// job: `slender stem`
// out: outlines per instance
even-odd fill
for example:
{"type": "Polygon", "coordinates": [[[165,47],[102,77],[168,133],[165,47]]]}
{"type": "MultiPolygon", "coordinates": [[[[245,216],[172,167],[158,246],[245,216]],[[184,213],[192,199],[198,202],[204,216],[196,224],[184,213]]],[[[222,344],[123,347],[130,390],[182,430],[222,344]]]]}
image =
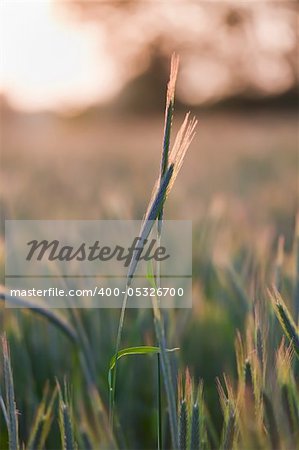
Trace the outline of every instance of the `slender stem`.
{"type": "Polygon", "coordinates": [[[127,303],[128,293],[129,282],[127,282],[126,289],[123,301],[118,329],[117,335],[115,355],[116,355],[115,365],[113,373],[112,387],[109,393],[109,421],[112,432],[113,430],[114,413],[115,405],[115,398],[116,382],[117,376],[118,360],[117,356],[120,348],[122,333],[124,323],[125,313],[127,303]]]}
{"type": "Polygon", "coordinates": [[[169,358],[167,354],[165,337],[164,328],[159,308],[157,307],[156,297],[152,297],[153,306],[154,314],[154,321],[156,336],[159,343],[160,350],[161,366],[161,372],[163,376],[164,386],[168,402],[168,409],[170,425],[172,443],[173,449],[178,449],[177,435],[178,437],[177,428],[177,417],[175,397],[174,389],[173,387],[171,370],[169,358]]]}
{"type": "MultiPolygon", "coordinates": [[[[157,342],[160,349],[160,381],[163,374],[164,385],[168,401],[171,436],[173,448],[177,448],[177,421],[175,399],[175,395],[173,387],[171,370],[169,358],[166,351],[166,341],[164,324],[160,309],[160,298],[157,296],[152,298],[153,303],[154,321],[157,342]]],[[[162,224],[162,216],[158,221],[157,245],[160,246],[161,242],[162,224]]],[[[160,287],[161,282],[160,269],[160,264],[157,260],[156,267],[156,286],[160,287]]],[[[160,411],[160,417],[162,422],[162,415],[160,411]]],[[[158,426],[158,428],[158,434],[160,431],[158,426]]],[[[161,436],[160,441],[161,443],[161,436]]]]}
{"type": "MultiPolygon", "coordinates": [[[[161,364],[160,355],[158,352],[157,359],[157,368],[158,390],[158,414],[157,421],[158,419],[157,428],[158,434],[157,436],[158,450],[161,450],[162,446],[162,407],[161,376],[161,364]]],[[[161,286],[160,273],[160,261],[156,261],[156,284],[159,289],[161,286]]],[[[157,246],[160,247],[161,239],[162,220],[158,220],[158,231],[157,246]],[[160,228],[159,226],[160,223],[160,228]]],[[[158,304],[160,308],[159,300],[158,298],[158,304]]],[[[159,341],[157,344],[159,345],[159,341]]],[[[162,214],[163,217],[163,211],[162,214]]]]}
{"type": "Polygon", "coordinates": [[[157,422],[158,432],[158,436],[157,444],[158,450],[162,450],[162,406],[161,377],[161,366],[160,355],[158,352],[157,357],[157,367],[158,387],[158,418],[157,422]]]}

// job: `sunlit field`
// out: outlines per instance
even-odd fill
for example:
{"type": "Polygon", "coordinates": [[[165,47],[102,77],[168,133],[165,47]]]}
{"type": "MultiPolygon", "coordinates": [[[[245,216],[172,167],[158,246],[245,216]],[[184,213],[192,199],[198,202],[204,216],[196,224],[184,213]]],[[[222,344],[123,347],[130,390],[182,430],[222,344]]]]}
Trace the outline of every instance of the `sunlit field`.
{"type": "MultiPolygon", "coordinates": [[[[165,217],[173,219],[187,218],[193,220],[193,310],[166,312],[167,346],[181,349],[170,357],[173,365],[173,381],[176,386],[178,374],[189,370],[194,384],[193,402],[198,383],[203,383],[203,391],[199,397],[200,448],[220,448],[229,420],[234,420],[235,436],[226,448],[273,448],[263,398],[264,391],[275,413],[282,448],[295,448],[298,413],[296,401],[296,372],[286,368],[281,360],[289,345],[287,338],[277,354],[283,333],[275,319],[268,290],[277,285],[294,315],[295,269],[294,237],[296,205],[296,117],[290,112],[199,112],[197,134],[186,157],[184,166],[165,208],[165,217]],[[280,397],[285,378],[294,398],[293,435],[290,431],[291,422],[280,397]],[[232,391],[221,413],[218,380],[224,384],[224,372],[232,391]],[[255,398],[249,401],[241,389],[246,389],[245,367],[252,372],[255,398]],[[259,367],[256,331],[263,334],[263,368],[259,367]],[[285,257],[276,257],[279,235],[284,238],[285,257]],[[251,429],[247,430],[246,408],[253,408],[251,429]],[[235,352],[236,338],[238,351],[237,359],[235,352]]],[[[128,117],[111,120],[100,116],[68,119],[48,116],[7,116],[4,129],[3,178],[3,210],[9,218],[81,219],[142,218],[158,170],[164,118],[160,117],[128,117]]],[[[78,358],[76,345],[71,343],[61,330],[34,312],[2,310],[1,321],[10,344],[19,427],[20,441],[29,442],[36,413],[46,385],[51,397],[57,379],[69,385],[74,437],[80,448],[105,448],[105,427],[100,416],[97,424],[92,407],[93,394],[89,390],[78,358]]],[[[132,356],[119,362],[117,394],[118,440],[121,448],[155,448],[157,436],[156,415],[157,382],[155,356],[132,356]]],[[[108,392],[107,375],[110,359],[114,353],[119,312],[114,310],[79,311],[74,316],[67,311],[65,315],[72,328],[82,327],[95,370],[95,381],[103,408],[107,411],[108,392]]],[[[124,328],[122,347],[153,344],[155,340],[151,312],[145,310],[127,311],[124,328]]],[[[60,448],[56,401],[50,414],[53,418],[44,448],[60,448]]],[[[170,448],[171,440],[166,412],[167,400],[163,393],[163,436],[165,448],[170,448]]],[[[7,436],[2,417],[1,448],[6,448],[7,436]]],[[[181,394],[186,396],[191,408],[191,393],[181,394]]],[[[176,116],[175,125],[176,130],[181,117],[176,116]]],[[[295,361],[288,363],[295,371],[295,361]]]]}
{"type": "MultiPolygon", "coordinates": [[[[3,31],[7,41],[6,71],[0,86],[1,118],[0,329],[0,450],[299,450],[299,236],[298,191],[298,115],[296,97],[298,78],[294,61],[294,7],[235,8],[216,6],[202,8],[188,1],[179,18],[164,1],[160,11],[154,2],[99,6],[97,1],[58,6],[50,14],[50,0],[33,9],[23,5],[15,17],[16,6],[6,4],[7,21],[3,31]],[[32,220],[140,220],[149,221],[149,210],[154,219],[192,220],[192,309],[160,309],[158,297],[149,309],[127,307],[125,298],[122,309],[33,309],[29,299],[10,296],[5,281],[5,219],[32,220]],[[173,106],[178,59],[172,57],[171,81],[167,87],[171,47],[182,51],[174,113],[173,106]],[[169,149],[164,137],[174,115],[169,149]],[[172,150],[179,129],[185,138],[172,150]],[[215,38],[207,33],[210,24],[217,24],[215,38]],[[190,127],[180,128],[188,110],[190,127]],[[26,57],[28,52],[34,71],[34,78],[26,57]],[[132,21],[132,29],[124,24],[128,16],[132,21]],[[11,40],[13,24],[20,25],[11,40]],[[173,28],[164,35],[164,23],[173,28]],[[78,52],[67,50],[78,43],[78,52]],[[6,309],[5,302],[20,308],[6,309]],[[79,66],[87,69],[73,76],[79,66]],[[97,80],[100,65],[106,66],[97,80]],[[20,47],[22,57],[13,57],[20,47]],[[280,29],[281,40],[273,32],[280,29]],[[158,179],[157,191],[151,192],[158,179]],[[239,44],[244,41],[245,54],[239,44]],[[42,39],[35,45],[37,35],[42,39]]],[[[156,290],[164,285],[157,268],[148,267],[147,282],[156,290]]]]}
{"type": "MultiPolygon", "coordinates": [[[[3,116],[2,144],[3,148],[3,201],[8,213],[16,218],[103,218],[107,217],[126,218],[142,218],[145,206],[149,198],[153,182],[158,172],[163,130],[163,110],[159,116],[130,116],[126,114],[111,118],[103,113],[99,116],[64,119],[55,116],[37,115],[3,116]]],[[[167,209],[168,217],[176,219],[184,217],[197,221],[204,217],[212,203],[221,204],[222,213],[234,212],[239,221],[246,218],[254,229],[259,226],[273,227],[278,226],[276,233],[285,232],[290,233],[293,225],[296,198],[297,152],[296,144],[297,134],[296,114],[287,110],[261,111],[257,108],[246,112],[242,110],[213,112],[199,111],[196,115],[199,122],[194,142],[185,159],[184,167],[167,209]]],[[[174,122],[174,130],[178,129],[183,117],[178,113],[174,122]]]]}

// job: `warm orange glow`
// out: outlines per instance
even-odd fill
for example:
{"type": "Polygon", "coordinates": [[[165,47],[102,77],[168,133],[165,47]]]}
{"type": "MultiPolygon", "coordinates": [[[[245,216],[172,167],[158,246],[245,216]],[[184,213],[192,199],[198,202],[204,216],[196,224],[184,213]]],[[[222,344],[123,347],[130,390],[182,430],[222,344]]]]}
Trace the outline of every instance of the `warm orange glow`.
{"type": "Polygon", "coordinates": [[[180,54],[182,63],[178,81],[178,98],[190,104],[206,104],[244,93],[248,95],[276,95],[287,91],[297,84],[296,57],[296,10],[280,2],[266,2],[258,6],[246,1],[239,7],[229,2],[149,2],[135,2],[132,8],[125,2],[82,2],[81,9],[76,8],[76,2],[53,0],[2,0],[0,5],[1,15],[1,40],[2,74],[0,80],[0,88],[14,106],[27,109],[57,108],[64,109],[82,107],[110,99],[122,89],[127,82],[148,68],[151,58],[163,54],[167,60],[174,50],[180,54]]]}
{"type": "Polygon", "coordinates": [[[114,69],[113,61],[105,51],[103,43],[103,33],[100,24],[80,24],[72,23],[62,16],[56,13],[50,0],[26,1],[10,1],[1,2],[1,28],[2,64],[0,82],[0,90],[5,92],[11,102],[17,107],[29,109],[72,107],[91,103],[96,100],[104,100],[110,98],[118,89],[117,79],[113,78],[114,69]]]}

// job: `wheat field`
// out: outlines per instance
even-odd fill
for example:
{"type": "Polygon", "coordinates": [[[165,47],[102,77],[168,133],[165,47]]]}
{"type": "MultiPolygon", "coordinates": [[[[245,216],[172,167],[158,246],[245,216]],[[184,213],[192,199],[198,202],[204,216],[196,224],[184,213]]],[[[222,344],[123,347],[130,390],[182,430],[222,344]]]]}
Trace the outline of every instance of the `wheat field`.
{"type": "MultiPolygon", "coordinates": [[[[0,450],[177,449],[290,450],[299,448],[299,218],[296,225],[297,180],[296,117],[293,111],[242,110],[195,111],[198,123],[190,121],[183,129],[184,138],[171,150],[177,132],[184,119],[182,110],[175,111],[170,146],[166,135],[173,115],[174,85],[170,82],[166,104],[166,116],[130,117],[97,115],[68,118],[50,115],[30,115],[4,114],[3,140],[2,215],[8,218],[23,219],[141,219],[147,210],[142,232],[145,237],[147,220],[186,219],[193,221],[193,309],[161,311],[154,301],[152,310],[126,310],[126,298],[122,310],[32,310],[26,300],[19,310],[5,309],[2,301],[0,315],[2,342],[0,407],[0,450]],[[155,179],[157,189],[148,208],[155,179]]],[[[4,233],[2,225],[1,242],[1,270],[4,275],[4,233]]],[[[1,287],[0,299],[4,300],[6,290],[1,287]]],[[[172,81],[176,70],[173,66],[172,81]]]]}

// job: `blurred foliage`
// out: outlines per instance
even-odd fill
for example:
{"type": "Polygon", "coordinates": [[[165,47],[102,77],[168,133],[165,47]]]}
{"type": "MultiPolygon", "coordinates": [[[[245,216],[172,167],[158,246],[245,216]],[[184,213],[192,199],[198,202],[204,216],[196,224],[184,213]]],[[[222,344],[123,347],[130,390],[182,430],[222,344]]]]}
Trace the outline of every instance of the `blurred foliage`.
{"type": "Polygon", "coordinates": [[[128,84],[120,98],[120,104],[125,103],[128,108],[134,110],[155,106],[158,111],[160,104],[156,89],[164,87],[169,56],[174,50],[180,54],[184,67],[178,79],[178,100],[191,105],[210,105],[227,99],[259,100],[264,102],[278,96],[283,102],[295,105],[298,98],[297,88],[298,84],[297,41],[296,26],[298,18],[298,2],[208,2],[184,0],[174,1],[111,1],[91,2],[83,0],[56,3],[57,10],[79,23],[98,24],[105,37],[104,45],[122,76],[122,85],[128,84]],[[164,75],[164,81],[160,78],[164,75]]]}
{"type": "MultiPolygon", "coordinates": [[[[297,281],[294,277],[294,252],[284,254],[282,267],[277,272],[281,257],[277,260],[270,246],[262,256],[252,250],[252,242],[248,241],[241,229],[232,230],[239,236],[239,242],[233,242],[229,250],[228,261],[224,266],[215,260],[215,247],[221,234],[225,232],[220,217],[215,218],[211,213],[195,228],[193,311],[181,310],[165,312],[168,335],[168,346],[180,346],[180,351],[172,356],[175,371],[183,371],[188,366],[195,384],[203,380],[204,418],[207,428],[204,434],[206,449],[210,439],[220,442],[226,427],[230,409],[238,412],[235,425],[239,430],[235,437],[243,448],[250,449],[255,441],[260,449],[271,449],[271,417],[263,419],[259,412],[250,432],[248,420],[243,423],[243,414],[239,397],[244,390],[241,372],[248,358],[254,379],[256,408],[260,408],[260,401],[264,398],[266,416],[273,413],[279,426],[279,439],[283,444],[282,448],[295,448],[298,412],[295,405],[293,422],[288,422],[288,418],[279,399],[279,388],[290,390],[288,396],[299,396],[293,378],[299,369],[292,357],[287,357],[287,343],[283,341],[278,352],[283,332],[275,318],[267,291],[274,279],[291,310],[297,281]],[[224,372],[230,393],[218,395],[216,377],[223,381],[224,372]],[[243,344],[237,344],[237,360],[235,354],[235,339],[242,339],[243,344]],[[278,376],[273,375],[273,364],[277,366],[278,376]],[[229,395],[228,404],[224,403],[223,395],[229,395]],[[262,363],[256,361],[262,351],[262,363]],[[261,351],[256,346],[257,342],[262,342],[261,351]],[[289,426],[295,427],[291,435],[288,430],[289,426]],[[262,420],[267,428],[262,432],[262,420]],[[220,403],[224,409],[220,414],[220,403]]],[[[93,395],[88,386],[76,347],[53,325],[29,311],[3,309],[1,313],[2,330],[5,330],[10,344],[17,408],[21,412],[18,416],[21,441],[28,441],[35,414],[44,394],[45,387],[48,381],[51,392],[55,387],[57,378],[63,386],[65,377],[70,387],[73,422],[77,441],[102,442],[104,430],[97,438],[94,428],[93,415],[93,395]]],[[[154,448],[156,436],[156,374],[154,357],[123,358],[119,362],[119,382],[117,392],[117,408],[120,426],[117,433],[121,448],[154,448]]],[[[67,309],[64,314],[76,328],[79,320],[85,331],[90,354],[94,363],[96,376],[95,382],[103,401],[107,406],[108,398],[107,372],[114,350],[118,310],[81,310],[77,318],[67,309]]],[[[123,343],[124,347],[144,344],[151,345],[155,342],[151,310],[132,310],[127,313],[123,343]]],[[[60,435],[56,410],[45,448],[60,448],[60,435]]],[[[1,448],[5,448],[7,439],[5,428],[1,416],[1,448]]],[[[274,302],[281,302],[278,296],[274,302]]]]}

